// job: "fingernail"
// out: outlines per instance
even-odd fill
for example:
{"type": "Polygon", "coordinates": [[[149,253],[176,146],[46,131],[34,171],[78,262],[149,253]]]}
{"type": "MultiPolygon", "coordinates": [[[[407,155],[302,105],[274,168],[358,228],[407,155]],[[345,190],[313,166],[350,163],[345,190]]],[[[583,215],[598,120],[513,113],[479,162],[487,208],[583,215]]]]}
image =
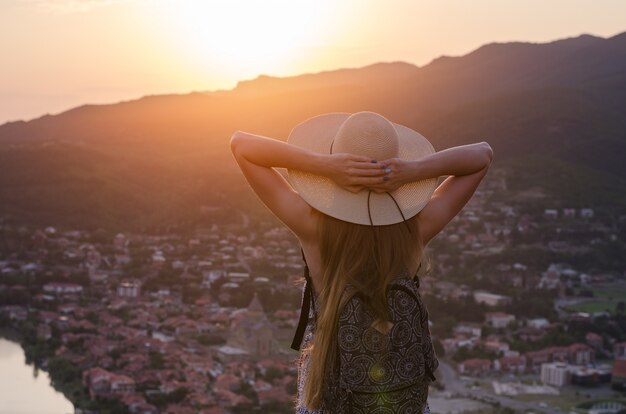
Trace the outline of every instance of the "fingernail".
{"type": "Polygon", "coordinates": [[[389,168],[387,168],[383,171],[386,173],[390,173],[391,171],[391,169],[389,168]]]}

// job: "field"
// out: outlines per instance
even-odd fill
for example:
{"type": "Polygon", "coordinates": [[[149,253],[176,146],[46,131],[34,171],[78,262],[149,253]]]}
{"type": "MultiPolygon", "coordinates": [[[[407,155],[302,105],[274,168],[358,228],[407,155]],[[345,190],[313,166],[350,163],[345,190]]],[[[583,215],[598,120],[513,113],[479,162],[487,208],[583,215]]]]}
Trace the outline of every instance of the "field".
{"type": "Polygon", "coordinates": [[[615,313],[616,303],[606,300],[593,301],[583,302],[568,306],[566,309],[577,312],[581,312],[592,313],[608,311],[610,313],[615,313]]]}
{"type": "Polygon", "coordinates": [[[607,311],[611,313],[616,313],[617,309],[616,308],[619,301],[626,301],[626,287],[623,283],[616,285],[596,287],[591,289],[594,295],[593,298],[585,299],[581,300],[581,302],[567,306],[566,309],[571,311],[591,313],[607,311]]]}
{"type": "Polygon", "coordinates": [[[626,286],[620,285],[616,286],[609,286],[597,287],[592,289],[595,298],[600,298],[617,301],[621,300],[626,302],[626,286]]]}

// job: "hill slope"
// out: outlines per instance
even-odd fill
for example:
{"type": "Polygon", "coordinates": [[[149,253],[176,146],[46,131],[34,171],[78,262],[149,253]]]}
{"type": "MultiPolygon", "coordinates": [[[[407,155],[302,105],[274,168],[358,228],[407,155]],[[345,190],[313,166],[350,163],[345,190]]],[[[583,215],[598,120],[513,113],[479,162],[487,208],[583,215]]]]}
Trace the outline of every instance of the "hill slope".
{"type": "Polygon", "coordinates": [[[626,33],[606,39],[585,35],[544,44],[516,43],[488,44],[464,56],[440,58],[421,68],[404,62],[378,63],[370,66],[282,78],[264,76],[239,83],[232,91],[153,96],[111,105],[85,105],[54,116],[46,116],[27,122],[12,122],[0,126],[0,213],[37,223],[94,227],[134,226],[198,217],[201,205],[256,206],[254,198],[243,189],[244,181],[232,162],[227,143],[232,132],[238,129],[285,139],[293,125],[322,112],[373,110],[425,134],[438,151],[450,146],[485,140],[493,146],[496,156],[493,168],[509,169],[509,176],[520,177],[515,184],[522,187],[542,183],[574,205],[625,205],[622,192],[626,185],[626,167],[622,160],[626,144],[626,33]],[[603,185],[581,192],[591,176],[603,179],[603,185]],[[518,174],[526,159],[533,163],[533,170],[518,174]]]}

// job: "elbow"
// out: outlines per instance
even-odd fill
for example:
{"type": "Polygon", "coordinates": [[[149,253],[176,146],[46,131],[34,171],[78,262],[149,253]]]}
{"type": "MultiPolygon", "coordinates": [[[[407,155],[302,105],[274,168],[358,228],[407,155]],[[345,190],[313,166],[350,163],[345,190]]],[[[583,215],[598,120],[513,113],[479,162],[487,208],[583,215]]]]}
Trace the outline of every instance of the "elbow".
{"type": "Polygon", "coordinates": [[[493,159],[493,150],[491,146],[485,141],[480,142],[481,147],[482,146],[485,156],[486,165],[489,166],[491,163],[493,159]]]}
{"type": "Polygon", "coordinates": [[[239,145],[240,146],[242,139],[242,132],[238,130],[234,132],[231,136],[230,141],[230,147],[231,151],[235,156],[237,153],[239,145]]]}

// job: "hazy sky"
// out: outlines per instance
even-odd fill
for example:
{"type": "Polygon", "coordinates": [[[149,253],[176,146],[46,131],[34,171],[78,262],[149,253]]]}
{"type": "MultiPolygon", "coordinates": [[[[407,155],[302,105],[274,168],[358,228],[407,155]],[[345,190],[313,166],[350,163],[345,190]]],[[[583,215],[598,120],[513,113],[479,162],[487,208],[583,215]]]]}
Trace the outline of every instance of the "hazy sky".
{"type": "Polygon", "coordinates": [[[100,103],[131,99],[148,94],[174,93],[233,88],[238,80],[254,78],[260,74],[283,76],[347,67],[358,67],[381,61],[406,61],[422,66],[441,55],[462,55],[486,43],[516,41],[543,42],[587,33],[607,38],[626,30],[626,0],[273,0],[0,0],[0,123],[17,119],[30,119],[46,113],[57,113],[83,103],[100,103]]]}

